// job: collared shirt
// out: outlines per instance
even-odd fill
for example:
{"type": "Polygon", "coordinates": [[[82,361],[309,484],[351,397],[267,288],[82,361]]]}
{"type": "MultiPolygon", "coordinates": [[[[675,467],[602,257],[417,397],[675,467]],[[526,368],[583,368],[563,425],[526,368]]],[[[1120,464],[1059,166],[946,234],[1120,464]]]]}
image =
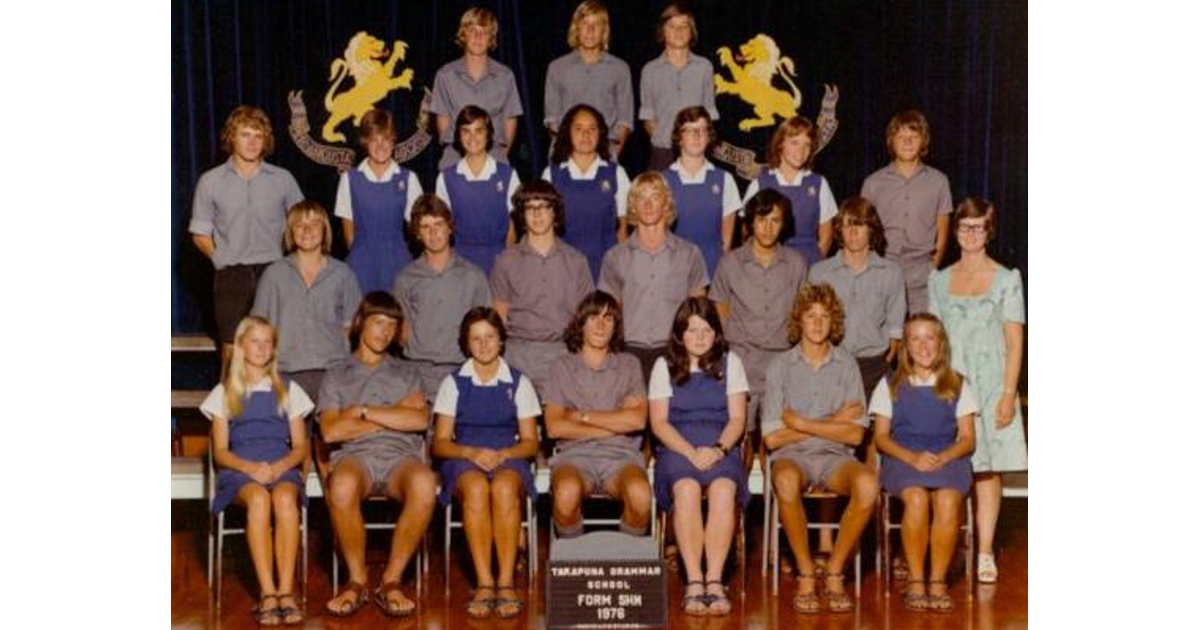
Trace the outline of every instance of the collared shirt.
{"type": "Polygon", "coordinates": [[[922,163],[913,176],[906,179],[892,163],[891,163],[865,178],[860,194],[871,202],[876,208],[884,227],[887,241],[886,255],[889,259],[926,257],[932,254],[936,247],[937,218],[953,212],[953,204],[947,177],[940,171],[922,163]]]}
{"type": "Polygon", "coordinates": [[[644,347],[657,347],[667,344],[675,311],[688,296],[704,289],[709,280],[701,251],[696,245],[667,232],[665,241],[654,251],[647,250],[636,231],[629,238],[611,248],[604,256],[599,276],[598,288],[611,294],[621,302],[626,342],[632,345],[644,347]]]}
{"type": "Polygon", "coordinates": [[[497,257],[493,267],[490,285],[494,299],[508,304],[506,325],[510,338],[534,341],[561,341],[577,306],[583,298],[595,289],[586,258],[575,248],[557,238],[545,257],[533,248],[526,237],[514,247],[509,247],[497,257]]]}
{"type": "MultiPolygon", "coordinates": [[[[673,386],[669,368],[664,357],[659,357],[654,362],[649,380],[648,395],[648,400],[656,400],[669,399],[673,397],[673,386]]],[[[727,367],[725,375],[726,393],[728,397],[738,393],[748,393],[750,389],[744,365],[738,355],[730,349],[727,355],[727,367]]],[[[690,374],[697,374],[701,372],[699,368],[690,369],[690,374]]]]}
{"type": "Polygon", "coordinates": [[[544,99],[544,124],[556,130],[566,112],[576,104],[585,103],[598,109],[609,129],[610,138],[618,138],[620,127],[632,129],[634,103],[630,68],[626,62],[606,52],[601,52],[598,61],[588,64],[576,50],[553,60],[547,70],[544,99]]]}
{"type": "MultiPolygon", "coordinates": [[[[550,168],[566,169],[572,180],[583,180],[590,181],[595,179],[601,167],[607,166],[609,162],[602,158],[597,157],[586,171],[581,169],[571,157],[561,164],[545,166],[541,177],[544,181],[553,182],[550,168]]],[[[624,217],[627,213],[628,194],[630,189],[630,180],[625,170],[620,164],[616,164],[615,170],[617,185],[614,194],[617,216],[624,217]]]]}
{"type": "Polygon", "coordinates": [[[465,56],[441,66],[435,76],[431,109],[432,114],[448,116],[451,122],[440,139],[441,144],[450,145],[454,140],[455,120],[463,107],[474,104],[487,112],[491,119],[494,132],[494,145],[505,144],[504,124],[507,119],[524,115],[512,70],[491,58],[487,59],[485,73],[477,82],[469,75],[465,56]]]}
{"type": "Polygon", "coordinates": [[[463,317],[473,306],[491,306],[491,296],[487,281],[482,271],[455,252],[443,270],[439,272],[434,270],[422,255],[401,270],[394,283],[392,292],[401,305],[409,326],[409,337],[405,346],[405,356],[410,359],[438,363],[461,363],[465,358],[458,347],[458,330],[463,317]]]}
{"type": "MultiPolygon", "coordinates": [[[[818,223],[824,223],[832,220],[838,211],[837,203],[826,179],[820,175],[819,206],[819,212],[818,223]]],[[[806,176],[813,172],[806,169],[799,170],[792,182],[786,181],[783,174],[779,170],[772,168],[767,173],[773,175],[779,187],[791,187],[798,186],[806,176]]],[[[748,186],[744,198],[744,203],[748,203],[751,198],[759,191],[759,184],[757,179],[753,179],[748,186]]]]}
{"type": "MultiPolygon", "coordinates": [[[[768,368],[763,404],[761,429],[764,436],[785,427],[782,416],[785,407],[804,417],[815,420],[829,417],[847,404],[864,402],[863,386],[857,361],[839,346],[832,346],[824,360],[814,369],[803,356],[799,343],[791,349],[776,357],[768,368]]],[[[800,451],[847,448],[842,444],[814,436],[795,445],[800,451]]],[[[865,413],[853,422],[865,427],[870,423],[865,413]]]]}
{"type": "Polygon", "coordinates": [[[764,350],[784,350],[789,347],[787,325],[794,297],[806,280],[807,266],[801,255],[791,248],[781,245],[776,247],[774,260],[764,268],[754,256],[752,243],[748,242],[723,256],[716,269],[709,297],[715,302],[729,304],[729,315],[723,323],[725,334],[730,343],[750,345],[764,350]]]}
{"type": "MultiPolygon", "coordinates": [[[[722,215],[727,216],[737,213],[742,205],[735,179],[729,172],[722,169],[724,176],[722,203],[722,215]]],[[[683,185],[700,185],[705,183],[709,171],[718,168],[705,158],[702,168],[693,176],[689,175],[683,167],[681,161],[677,159],[668,168],[678,173],[680,181],[683,185]]]]}
{"type": "MultiPolygon", "coordinates": [[[[356,355],[352,354],[345,359],[327,370],[322,380],[319,397],[321,412],[332,410],[336,411],[362,405],[391,407],[415,392],[420,392],[420,375],[412,366],[387,354],[374,368],[366,366],[356,355]]],[[[395,445],[400,452],[421,452],[423,448],[425,429],[406,433],[386,428],[381,431],[365,434],[348,441],[343,447],[365,443],[395,445]]]]}
{"type": "MultiPolygon", "coordinates": [[[[878,383],[870,398],[869,415],[891,418],[893,413],[893,405],[888,378],[884,376],[878,383]]],[[[966,379],[963,378],[954,416],[958,418],[979,412],[978,402],[966,379]]],[[[908,381],[915,387],[931,387],[936,384],[936,375],[931,374],[927,379],[921,379],[913,374],[908,381]]]]}
{"type": "Polygon", "coordinates": [[[664,51],[660,56],[647,63],[642,69],[640,79],[640,101],[639,120],[654,120],[656,125],[651,142],[654,147],[671,149],[671,134],[677,113],[688,106],[703,106],[714,121],[719,119],[719,113],[715,104],[713,68],[709,60],[689,52],[686,63],[682,68],[676,69],[664,51]]]}
{"type": "MultiPolygon", "coordinates": [[[[288,385],[288,404],[286,412],[288,419],[305,417],[313,410],[314,404],[300,385],[294,381],[290,381],[288,385]]],[[[218,417],[230,419],[229,413],[225,405],[225,389],[222,383],[218,383],[201,404],[200,410],[205,417],[211,421],[218,417]]],[[[257,392],[267,392],[272,391],[272,385],[269,378],[264,378],[247,388],[246,395],[257,392]]]]}
{"type": "Polygon", "coordinates": [[[287,210],[304,198],[295,178],[285,169],[263,162],[254,176],[247,180],[241,176],[230,157],[225,163],[205,172],[197,183],[189,229],[192,234],[212,237],[215,245],[212,264],[218,269],[237,264],[259,264],[273,262],[281,257],[287,210]]]}
{"type": "MultiPolygon", "coordinates": [[[[336,194],[334,216],[353,221],[353,207],[349,177],[349,173],[341,173],[336,194]]],[[[394,162],[390,162],[383,176],[378,178],[369,165],[368,159],[363,159],[356,169],[362,173],[368,181],[375,183],[389,182],[401,168],[394,162]]],[[[416,198],[424,192],[418,178],[414,172],[409,171],[406,183],[407,191],[407,198],[404,210],[404,217],[407,222],[410,218],[412,206],[416,198]]]]}
{"type": "Polygon", "coordinates": [[[902,271],[896,263],[882,258],[872,251],[868,253],[866,267],[855,272],[844,260],[844,253],[817,263],[810,270],[810,280],[814,283],[824,282],[832,286],[842,303],[845,314],[845,336],[839,345],[856,357],[873,357],[886,353],[891,339],[902,339],[906,312],[905,288],[902,271]]]}
{"type": "MultiPolygon", "coordinates": [[[[542,411],[531,381],[526,375],[522,374],[516,390],[514,398],[519,418],[534,418],[541,415],[542,411]]],[[[457,415],[457,409],[459,392],[453,376],[448,376],[441,382],[434,406],[435,413],[453,417],[457,415]]],[[[469,358],[457,372],[459,376],[470,377],[472,384],[482,387],[493,387],[500,383],[513,383],[513,375],[507,363],[501,357],[499,369],[492,380],[485,382],[478,377],[474,368],[474,360],[469,358]]]]}
{"type": "Polygon", "coordinates": [[[251,313],[265,318],[275,326],[278,332],[278,369],[287,372],[327,368],[347,356],[350,352],[346,331],[362,298],[356,278],[349,265],[325,255],[325,263],[310,286],[306,285],[297,263],[297,255],[293,253],[267,267],[260,280],[251,313]]]}
{"type": "MultiPolygon", "coordinates": [[[[497,162],[492,155],[488,154],[485,159],[485,163],[478,175],[474,174],[468,166],[465,158],[460,159],[455,165],[455,172],[463,177],[469,182],[487,181],[495,174],[498,168],[497,162]]],[[[450,209],[454,208],[442,172],[439,172],[435,182],[435,194],[445,202],[450,209]]],[[[508,212],[512,212],[512,201],[521,185],[516,169],[513,169],[508,182],[509,198],[508,212]]]]}
{"type": "MultiPolygon", "coordinates": [[[[597,369],[590,367],[577,352],[559,357],[551,365],[543,390],[545,403],[585,412],[608,411],[618,410],[627,396],[644,396],[646,392],[646,382],[637,358],[627,353],[608,354],[597,369]]],[[[604,443],[634,450],[640,448],[641,438],[639,433],[619,435],[599,439],[559,440],[558,450],[568,449],[575,445],[586,443],[604,443]]]]}

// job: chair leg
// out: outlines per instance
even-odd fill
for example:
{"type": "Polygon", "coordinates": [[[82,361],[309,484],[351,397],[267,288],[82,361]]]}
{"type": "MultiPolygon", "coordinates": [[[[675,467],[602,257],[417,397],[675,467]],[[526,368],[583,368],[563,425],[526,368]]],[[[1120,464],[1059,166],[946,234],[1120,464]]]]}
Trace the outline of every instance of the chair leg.
{"type": "Polygon", "coordinates": [[[880,516],[881,524],[881,539],[880,546],[882,550],[882,565],[884,592],[885,597],[890,597],[892,576],[891,565],[891,540],[890,536],[891,528],[891,522],[890,495],[884,493],[881,500],[880,516]]]}
{"type": "Polygon", "coordinates": [[[219,613],[221,606],[221,586],[222,582],[223,558],[224,517],[225,516],[223,510],[217,517],[216,547],[215,586],[214,592],[215,604],[215,610],[219,613]]]}
{"type": "Polygon", "coordinates": [[[301,516],[300,530],[301,536],[300,597],[301,605],[307,605],[308,565],[308,542],[307,500],[301,506],[301,516]]]}
{"type": "Polygon", "coordinates": [[[444,518],[444,547],[443,551],[444,567],[444,594],[448,599],[450,594],[450,550],[452,507],[452,503],[445,505],[444,518]]]}
{"type": "Polygon", "coordinates": [[[967,581],[967,598],[969,602],[974,599],[975,570],[974,572],[975,552],[974,522],[972,505],[970,495],[965,499],[966,507],[966,531],[964,537],[966,545],[966,554],[965,565],[967,581]]]}
{"type": "Polygon", "coordinates": [[[781,550],[779,544],[778,506],[772,494],[771,503],[771,521],[769,525],[770,537],[770,543],[769,547],[772,553],[772,594],[777,594],[779,589],[779,580],[781,556],[781,550]]]}

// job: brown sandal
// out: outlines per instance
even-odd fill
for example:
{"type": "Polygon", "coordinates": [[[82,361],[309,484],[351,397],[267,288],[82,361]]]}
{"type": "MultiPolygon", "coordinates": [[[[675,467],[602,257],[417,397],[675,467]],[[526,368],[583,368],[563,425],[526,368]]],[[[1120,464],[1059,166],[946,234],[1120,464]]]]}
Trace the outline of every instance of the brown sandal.
{"type": "Polygon", "coordinates": [[[826,584],[825,591],[828,607],[831,612],[840,613],[849,612],[853,610],[854,606],[853,599],[845,592],[844,581],[844,575],[841,573],[825,573],[826,584]],[[830,580],[835,580],[843,585],[840,592],[833,591],[828,588],[828,584],[830,580]]]}
{"type": "Polygon", "coordinates": [[[475,595],[466,605],[466,612],[468,616],[473,619],[485,619],[491,616],[495,607],[495,599],[496,587],[489,585],[485,586],[478,586],[475,591],[475,595]],[[493,597],[481,597],[479,596],[488,591],[493,597]]]}
{"type": "MultiPolygon", "coordinates": [[[[814,592],[806,593],[797,592],[793,599],[793,608],[798,612],[806,614],[816,614],[820,612],[820,603],[816,591],[816,584],[817,576],[814,574],[809,574],[799,573],[797,580],[812,580],[814,584],[814,592]]],[[[797,589],[800,589],[798,584],[797,589]]]]}
{"type": "Polygon", "coordinates": [[[398,581],[391,581],[380,585],[374,594],[374,602],[388,617],[397,618],[403,618],[412,615],[416,608],[415,602],[405,596],[398,581]],[[400,604],[394,605],[390,597],[394,593],[398,593],[403,597],[408,600],[410,605],[407,608],[400,604]]]}
{"type": "MultiPolygon", "coordinates": [[[[948,613],[954,611],[954,604],[952,599],[947,592],[939,595],[927,594],[927,610],[940,613],[948,613]]],[[[930,587],[936,584],[941,585],[944,589],[947,584],[943,581],[938,581],[930,580],[928,583],[930,587]]]]}
{"type": "Polygon", "coordinates": [[[276,613],[282,625],[288,626],[301,625],[304,621],[304,615],[298,601],[292,593],[280,593],[276,596],[279,603],[276,613]],[[283,602],[285,598],[292,600],[293,605],[289,606],[285,606],[283,602]]]}
{"type": "Polygon", "coordinates": [[[280,625],[279,604],[278,594],[264,594],[260,596],[258,604],[251,609],[251,613],[259,626],[268,627],[274,627],[280,625]],[[268,600],[274,600],[275,606],[268,605],[268,600]]]}
{"type": "Polygon", "coordinates": [[[361,583],[353,581],[349,581],[339,593],[326,604],[326,609],[332,616],[343,618],[349,617],[355,614],[366,604],[369,599],[366,586],[361,583]],[[352,593],[354,597],[349,606],[338,609],[333,608],[332,603],[336,600],[342,599],[348,592],[352,593]]]}
{"type": "Polygon", "coordinates": [[[929,599],[927,594],[921,593],[916,593],[913,589],[913,585],[918,585],[925,589],[925,582],[921,579],[914,579],[910,578],[903,594],[903,605],[906,609],[917,612],[923,612],[929,609],[929,599]]]}

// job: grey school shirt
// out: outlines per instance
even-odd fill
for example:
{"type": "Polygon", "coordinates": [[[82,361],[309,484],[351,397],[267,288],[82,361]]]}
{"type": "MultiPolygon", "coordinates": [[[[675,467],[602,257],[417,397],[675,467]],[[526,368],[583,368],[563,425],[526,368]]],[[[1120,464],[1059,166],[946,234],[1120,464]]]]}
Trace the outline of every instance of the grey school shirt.
{"type": "Polygon", "coordinates": [[[251,313],[265,318],[277,327],[279,337],[278,366],[282,372],[325,369],[349,355],[349,347],[346,332],[362,297],[355,275],[348,265],[329,256],[325,257],[326,264],[318,273],[311,286],[305,285],[293,253],[267,267],[260,279],[251,313]]]}
{"type": "Polygon", "coordinates": [[[557,129],[567,111],[576,104],[585,103],[597,109],[603,117],[609,129],[609,138],[617,138],[620,125],[632,129],[634,103],[630,68],[626,62],[606,52],[602,52],[595,63],[586,63],[577,51],[573,51],[552,61],[547,70],[544,98],[544,123],[552,128],[557,129]]]}
{"type": "MultiPolygon", "coordinates": [[[[628,395],[646,395],[646,381],[637,358],[627,353],[609,353],[597,369],[590,368],[576,352],[559,357],[551,364],[544,388],[543,402],[586,412],[617,410],[628,395]]],[[[572,440],[559,440],[557,448],[561,452],[597,444],[611,445],[636,451],[641,447],[641,432],[599,438],[572,440]]]]}
{"type": "MultiPolygon", "coordinates": [[[[824,361],[814,369],[801,355],[801,349],[798,345],[777,356],[768,367],[761,422],[763,436],[785,427],[781,415],[786,407],[805,418],[816,419],[830,416],[845,405],[856,401],[865,406],[862,381],[857,362],[847,351],[834,345],[824,361]]],[[[817,437],[811,437],[785,448],[801,452],[828,451],[850,452],[851,448],[847,445],[817,437]]],[[[865,413],[854,421],[864,427],[870,425],[865,413]]]]}
{"type": "Polygon", "coordinates": [[[281,257],[287,210],[304,198],[294,177],[286,169],[263,162],[255,176],[247,180],[239,174],[231,157],[223,164],[207,171],[200,177],[195,191],[192,215],[188,228],[190,233],[213,238],[215,246],[213,263],[216,270],[237,264],[260,264],[273,262],[281,257]]]}
{"type": "Polygon", "coordinates": [[[467,71],[465,56],[441,66],[435,75],[432,102],[430,110],[433,114],[447,116],[451,120],[446,131],[439,140],[443,145],[451,145],[454,140],[455,121],[461,109],[467,105],[476,105],[488,113],[494,129],[494,146],[505,144],[504,123],[506,119],[522,116],[523,112],[513,73],[507,66],[489,58],[486,65],[485,74],[476,82],[467,71]]]}
{"type": "MultiPolygon", "coordinates": [[[[393,406],[414,392],[420,392],[420,378],[413,367],[391,356],[385,356],[381,362],[373,368],[368,367],[355,356],[350,355],[327,370],[322,379],[319,398],[320,402],[319,411],[338,410],[361,405],[378,406],[393,406]]],[[[394,449],[397,457],[408,456],[424,458],[424,431],[406,432],[386,429],[359,436],[341,444],[340,449],[349,452],[368,450],[377,453],[379,448],[394,449]]]]}
{"type": "Polygon", "coordinates": [[[473,306],[491,306],[491,295],[486,278],[481,270],[454,252],[446,266],[440,273],[427,264],[424,254],[399,271],[391,291],[400,304],[409,324],[410,335],[405,345],[405,356],[410,359],[443,364],[462,363],[465,359],[458,346],[458,332],[463,317],[473,306]]]}
{"type": "Polygon", "coordinates": [[[595,289],[586,258],[575,248],[557,238],[547,255],[543,256],[532,247],[526,238],[515,246],[508,248],[496,258],[492,271],[490,286],[495,299],[509,304],[506,323],[509,337],[531,341],[560,342],[579,302],[595,289]]]}
{"type": "Polygon", "coordinates": [[[781,245],[777,246],[775,257],[765,268],[755,258],[751,243],[747,243],[722,257],[716,269],[709,297],[715,302],[729,304],[729,315],[723,323],[726,338],[730,343],[746,345],[765,350],[783,350],[789,347],[787,325],[794,298],[807,277],[807,266],[802,256],[794,249],[781,245]]]}
{"type": "Polygon", "coordinates": [[[860,193],[875,206],[885,229],[887,243],[886,258],[894,260],[901,258],[920,258],[932,255],[936,245],[936,223],[939,216],[950,214],[954,209],[947,176],[940,171],[923,163],[912,177],[905,179],[892,163],[866,177],[860,193]]]}
{"type": "Polygon", "coordinates": [[[598,288],[611,294],[621,302],[626,343],[642,347],[664,346],[669,339],[674,315],[680,304],[690,295],[704,289],[709,280],[701,251],[696,245],[667,231],[666,240],[653,252],[644,247],[636,231],[632,236],[610,248],[602,260],[598,288]]]}
{"type": "Polygon", "coordinates": [[[656,124],[655,131],[651,139],[652,146],[667,149],[672,148],[671,135],[677,113],[688,106],[703,106],[714,121],[719,119],[719,113],[715,104],[713,68],[709,60],[689,52],[684,67],[677,69],[669,62],[666,51],[643,66],[640,78],[640,120],[653,120],[656,124]]]}
{"type": "Polygon", "coordinates": [[[856,357],[875,357],[887,352],[890,340],[902,338],[906,314],[905,287],[901,269],[897,263],[885,259],[869,251],[866,267],[857,273],[845,263],[842,254],[823,260],[810,269],[812,283],[829,283],[842,303],[845,316],[845,336],[839,345],[856,357]]]}

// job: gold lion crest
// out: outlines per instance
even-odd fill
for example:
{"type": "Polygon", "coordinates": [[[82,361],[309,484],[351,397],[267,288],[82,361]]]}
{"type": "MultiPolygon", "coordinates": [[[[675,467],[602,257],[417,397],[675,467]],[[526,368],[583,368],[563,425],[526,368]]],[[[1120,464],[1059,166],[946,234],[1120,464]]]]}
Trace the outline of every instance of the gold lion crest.
{"type": "Polygon", "coordinates": [[[411,68],[406,69],[398,76],[392,76],[397,63],[405,58],[407,44],[399,40],[394,42],[390,55],[383,42],[361,30],[350,39],[343,58],[333,61],[330,68],[330,86],[323,103],[330,115],[322,129],[321,137],[328,142],[345,142],[347,137],[336,131],[336,127],[349,118],[357,126],[362,116],[391,92],[397,89],[410,89],[414,72],[411,68]],[[335,95],[348,74],[356,83],[350,89],[335,95]]]}

